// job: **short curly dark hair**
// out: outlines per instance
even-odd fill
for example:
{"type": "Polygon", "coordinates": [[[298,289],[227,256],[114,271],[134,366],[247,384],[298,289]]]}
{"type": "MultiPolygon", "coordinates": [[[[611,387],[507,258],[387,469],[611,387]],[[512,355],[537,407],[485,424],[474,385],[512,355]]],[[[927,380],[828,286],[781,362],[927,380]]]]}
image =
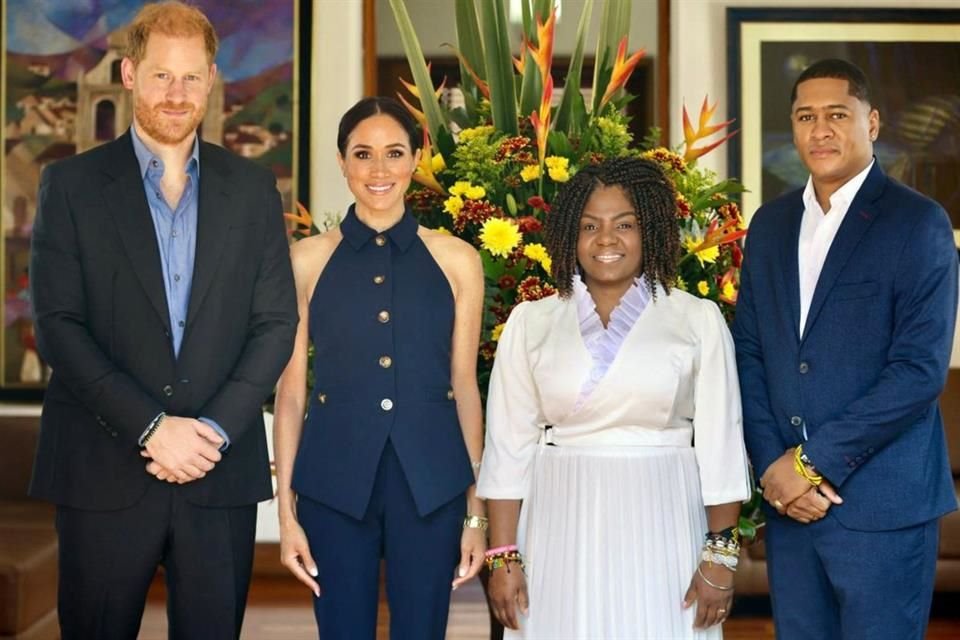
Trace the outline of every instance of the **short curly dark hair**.
{"type": "Polygon", "coordinates": [[[658,163],[639,158],[629,157],[612,159],[582,168],[561,189],[545,224],[545,242],[552,261],[552,270],[560,296],[565,299],[572,295],[574,275],[577,271],[577,243],[581,217],[587,200],[599,185],[621,187],[636,210],[641,233],[643,252],[642,273],[655,297],[657,284],[661,285],[668,295],[676,279],[680,245],[675,187],[658,163]]]}

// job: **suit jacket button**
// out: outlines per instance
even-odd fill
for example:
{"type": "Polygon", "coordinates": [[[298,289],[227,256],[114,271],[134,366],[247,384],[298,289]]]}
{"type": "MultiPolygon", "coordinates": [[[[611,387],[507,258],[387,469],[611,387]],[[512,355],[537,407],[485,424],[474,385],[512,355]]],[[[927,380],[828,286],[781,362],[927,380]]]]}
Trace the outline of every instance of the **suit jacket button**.
{"type": "Polygon", "coordinates": [[[809,370],[809,366],[807,362],[801,362],[799,365],[799,371],[802,375],[803,374],[807,373],[809,370]]]}
{"type": "Polygon", "coordinates": [[[385,236],[381,235],[376,235],[375,240],[376,245],[381,247],[385,246],[386,242],[386,240],[385,236]]]}
{"type": "Polygon", "coordinates": [[[377,275],[373,277],[373,282],[378,285],[383,284],[385,280],[385,276],[381,275],[377,275]]]}
{"type": "Polygon", "coordinates": [[[172,386],[170,385],[165,385],[162,389],[163,392],[165,396],[170,397],[173,395],[174,391],[172,386]]]}
{"type": "Polygon", "coordinates": [[[392,358],[388,356],[382,356],[379,360],[379,366],[385,369],[392,366],[392,358]]]}
{"type": "Polygon", "coordinates": [[[385,398],[381,401],[380,406],[383,411],[391,411],[394,405],[392,400],[388,398],[385,398]]]}
{"type": "Polygon", "coordinates": [[[325,404],[327,397],[325,393],[319,393],[317,397],[318,401],[322,404],[325,404]]]}
{"type": "Polygon", "coordinates": [[[389,322],[390,318],[390,314],[387,310],[383,310],[378,313],[377,318],[380,323],[384,324],[389,322]]]}
{"type": "Polygon", "coordinates": [[[790,419],[790,424],[795,427],[798,427],[802,425],[803,421],[801,417],[797,416],[792,416],[790,419]]]}
{"type": "Polygon", "coordinates": [[[453,400],[454,398],[454,391],[451,389],[447,391],[446,396],[448,400],[453,400]]]}

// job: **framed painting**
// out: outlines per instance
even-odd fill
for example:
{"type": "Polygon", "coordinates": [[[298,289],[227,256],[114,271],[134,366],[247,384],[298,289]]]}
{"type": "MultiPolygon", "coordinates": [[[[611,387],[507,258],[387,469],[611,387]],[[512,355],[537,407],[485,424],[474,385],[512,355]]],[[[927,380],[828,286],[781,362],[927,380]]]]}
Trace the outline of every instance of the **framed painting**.
{"type": "MultiPolygon", "coordinates": [[[[0,163],[0,204],[2,211],[0,299],[3,320],[0,330],[0,396],[26,398],[43,388],[50,372],[36,352],[29,294],[29,249],[40,173],[47,164],[114,139],[125,132],[131,121],[132,99],[119,80],[126,26],[145,2],[141,0],[115,0],[106,4],[75,0],[0,0],[3,27],[0,96],[4,109],[0,163]]],[[[301,143],[309,112],[309,74],[310,6],[309,0],[194,0],[212,22],[219,36],[218,74],[200,130],[203,137],[273,170],[286,212],[306,196],[308,145],[301,143]]]]}
{"type": "Polygon", "coordinates": [[[899,10],[861,9],[732,9],[727,10],[729,98],[731,114],[743,128],[729,143],[729,173],[742,179],[751,191],[743,196],[743,210],[749,216],[764,202],[805,184],[808,175],[792,144],[789,97],[794,82],[804,68],[816,60],[833,57],[847,59],[862,68],[870,81],[873,105],[880,111],[881,133],[873,149],[886,173],[938,201],[949,212],[960,247],[960,9],[921,9],[899,10]]]}

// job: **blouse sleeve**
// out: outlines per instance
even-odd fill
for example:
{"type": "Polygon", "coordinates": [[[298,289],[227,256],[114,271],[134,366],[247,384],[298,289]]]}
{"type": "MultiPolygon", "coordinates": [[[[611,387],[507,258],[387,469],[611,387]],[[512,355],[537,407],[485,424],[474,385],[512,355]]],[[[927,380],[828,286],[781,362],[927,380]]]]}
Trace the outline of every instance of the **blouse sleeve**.
{"type": "Polygon", "coordinates": [[[701,490],[705,505],[715,505],[746,500],[751,492],[750,475],[744,441],[739,386],[732,338],[721,313],[713,302],[701,301],[699,330],[700,347],[699,360],[695,381],[694,446],[700,472],[701,490]]]}
{"type": "Polygon", "coordinates": [[[533,378],[526,338],[526,318],[530,308],[530,303],[522,303],[513,310],[500,337],[490,381],[487,402],[485,447],[476,492],[481,498],[496,499],[522,499],[527,495],[530,471],[541,431],[540,426],[542,422],[538,394],[533,378]]]}

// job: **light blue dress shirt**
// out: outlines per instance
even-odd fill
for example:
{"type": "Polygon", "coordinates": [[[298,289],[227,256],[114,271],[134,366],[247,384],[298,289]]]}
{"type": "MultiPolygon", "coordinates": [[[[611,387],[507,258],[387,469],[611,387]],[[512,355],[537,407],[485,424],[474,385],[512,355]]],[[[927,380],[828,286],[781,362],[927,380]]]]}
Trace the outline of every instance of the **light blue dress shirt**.
{"type": "MultiPolygon", "coordinates": [[[[151,152],[139,137],[135,127],[131,127],[131,137],[143,180],[145,192],[155,230],[160,257],[170,323],[172,344],[175,356],[179,355],[185,331],[195,261],[200,171],[198,138],[195,137],[191,155],[186,167],[187,183],[175,209],[170,206],[163,197],[161,182],[165,169],[163,160],[151,152]]],[[[219,424],[208,418],[200,417],[199,419],[214,428],[224,439],[223,449],[230,445],[230,440],[219,424]]]]}

